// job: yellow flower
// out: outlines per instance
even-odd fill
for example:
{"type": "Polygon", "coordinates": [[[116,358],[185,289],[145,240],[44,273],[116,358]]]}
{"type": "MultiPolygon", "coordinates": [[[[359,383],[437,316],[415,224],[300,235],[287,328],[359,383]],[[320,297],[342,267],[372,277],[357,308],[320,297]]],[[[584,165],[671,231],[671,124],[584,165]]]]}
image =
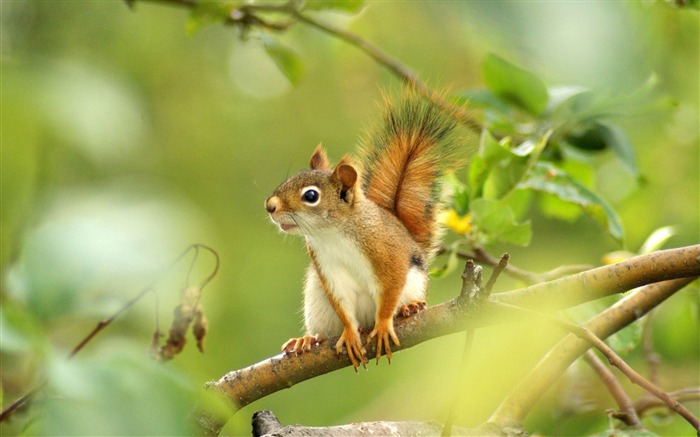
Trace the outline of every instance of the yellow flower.
{"type": "Polygon", "coordinates": [[[603,255],[602,260],[603,264],[608,265],[624,261],[636,255],[627,251],[614,251],[603,255]]]}
{"type": "Polygon", "coordinates": [[[462,235],[464,235],[472,231],[472,227],[470,215],[461,216],[453,209],[449,209],[443,216],[441,221],[450,229],[456,233],[462,235]]]}

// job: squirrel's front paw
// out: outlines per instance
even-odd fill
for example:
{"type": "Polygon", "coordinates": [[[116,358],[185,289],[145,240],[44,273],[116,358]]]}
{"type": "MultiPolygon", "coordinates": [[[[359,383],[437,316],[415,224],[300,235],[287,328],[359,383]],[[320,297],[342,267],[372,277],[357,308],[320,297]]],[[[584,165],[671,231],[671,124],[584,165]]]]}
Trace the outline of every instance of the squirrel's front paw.
{"type": "Polygon", "coordinates": [[[312,346],[322,342],[321,338],[318,334],[314,335],[309,335],[307,334],[302,337],[289,339],[282,347],[282,352],[285,354],[290,354],[294,353],[298,354],[306,351],[310,351],[312,346]]]}
{"type": "Polygon", "coordinates": [[[390,364],[392,354],[389,341],[390,338],[398,347],[400,343],[394,331],[393,323],[393,319],[389,318],[390,319],[380,319],[376,321],[374,329],[371,332],[368,337],[368,344],[372,341],[374,337],[377,337],[376,356],[377,364],[384,348],[387,358],[390,364]]]}
{"type": "Polygon", "coordinates": [[[367,360],[366,355],[366,351],[363,346],[359,336],[358,332],[352,329],[344,329],[336,345],[336,353],[341,354],[343,350],[343,345],[345,345],[347,354],[356,372],[360,364],[361,364],[365,367],[367,360]]]}

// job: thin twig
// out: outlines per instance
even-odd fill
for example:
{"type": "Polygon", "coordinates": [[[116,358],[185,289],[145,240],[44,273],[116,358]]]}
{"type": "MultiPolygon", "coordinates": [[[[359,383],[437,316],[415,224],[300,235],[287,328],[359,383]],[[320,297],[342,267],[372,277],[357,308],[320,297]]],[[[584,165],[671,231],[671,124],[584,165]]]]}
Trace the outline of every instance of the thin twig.
{"type": "Polygon", "coordinates": [[[634,427],[641,430],[643,427],[634,407],[631,399],[624,390],[621,384],[610,370],[590,348],[583,356],[584,360],[591,366],[604,384],[619,407],[619,412],[614,414],[615,417],[623,421],[626,425],[634,427]]]}
{"type": "MultiPolygon", "coordinates": [[[[700,401],[700,387],[695,387],[691,388],[686,388],[667,393],[671,398],[679,402],[694,401],[700,401]]],[[[642,415],[649,409],[668,406],[662,401],[651,396],[647,396],[635,403],[634,407],[638,415],[642,415]]]]}
{"type": "Polygon", "coordinates": [[[503,270],[507,269],[510,258],[510,254],[504,253],[501,257],[499,261],[495,266],[489,279],[484,287],[485,297],[490,296],[492,289],[501,273],[503,270]]]}
{"type": "MultiPolygon", "coordinates": [[[[153,292],[160,278],[157,278],[128,301],[111,316],[99,322],[71,351],[66,358],[68,360],[72,359],[79,352],[93,339],[117,318],[132,307],[149,292],[153,292]]],[[[201,289],[213,279],[219,270],[220,262],[219,256],[217,252],[209,246],[202,244],[192,244],[176,257],[176,259],[168,266],[163,274],[167,273],[171,269],[191,250],[195,250],[195,259],[200,248],[207,250],[215,256],[215,266],[211,273],[205,278],[199,286],[201,289]]],[[[15,401],[0,413],[0,423],[7,418],[17,409],[28,402],[47,382],[42,382],[15,401]]],[[[193,263],[188,271],[187,278],[191,273],[193,263]]],[[[158,335],[158,329],[156,325],[156,334],[153,336],[158,335]]]]}

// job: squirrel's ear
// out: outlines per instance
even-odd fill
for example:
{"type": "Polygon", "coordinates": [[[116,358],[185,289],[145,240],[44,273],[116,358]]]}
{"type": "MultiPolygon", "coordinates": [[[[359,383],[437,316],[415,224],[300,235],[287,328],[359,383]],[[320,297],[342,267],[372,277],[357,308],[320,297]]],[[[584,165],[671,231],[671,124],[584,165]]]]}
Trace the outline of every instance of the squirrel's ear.
{"type": "Polygon", "coordinates": [[[342,187],[340,195],[342,200],[348,203],[352,204],[357,195],[357,182],[359,177],[356,169],[349,158],[345,157],[338,164],[334,169],[332,177],[340,182],[342,187]]]}
{"type": "Polygon", "coordinates": [[[328,160],[327,155],[321,144],[319,144],[316,148],[310,160],[310,168],[316,170],[330,170],[330,165],[328,160]]]}

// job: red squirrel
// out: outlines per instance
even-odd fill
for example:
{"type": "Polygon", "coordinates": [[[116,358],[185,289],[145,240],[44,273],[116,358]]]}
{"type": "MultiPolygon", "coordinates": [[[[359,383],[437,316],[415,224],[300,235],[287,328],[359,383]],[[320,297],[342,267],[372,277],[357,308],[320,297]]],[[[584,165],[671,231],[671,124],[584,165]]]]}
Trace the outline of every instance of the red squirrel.
{"type": "Polygon", "coordinates": [[[452,117],[412,91],[404,91],[396,102],[387,97],[382,124],[374,127],[361,145],[358,160],[345,156],[333,167],[320,144],[310,158],[310,169],[302,171],[283,182],[264,203],[270,218],[285,233],[304,235],[311,262],[307,270],[304,288],[304,318],[306,335],[288,340],[282,347],[283,353],[302,353],[324,339],[340,335],[335,347],[339,355],[345,349],[354,369],[367,363],[366,352],[360,338],[362,327],[372,327],[367,344],[375,340],[377,363],[383,349],[391,362],[391,342],[400,345],[393,323],[394,316],[408,316],[424,308],[428,277],[428,267],[435,254],[441,233],[437,217],[441,209],[441,175],[458,166],[454,141],[449,137],[456,123],[452,117]]]}

